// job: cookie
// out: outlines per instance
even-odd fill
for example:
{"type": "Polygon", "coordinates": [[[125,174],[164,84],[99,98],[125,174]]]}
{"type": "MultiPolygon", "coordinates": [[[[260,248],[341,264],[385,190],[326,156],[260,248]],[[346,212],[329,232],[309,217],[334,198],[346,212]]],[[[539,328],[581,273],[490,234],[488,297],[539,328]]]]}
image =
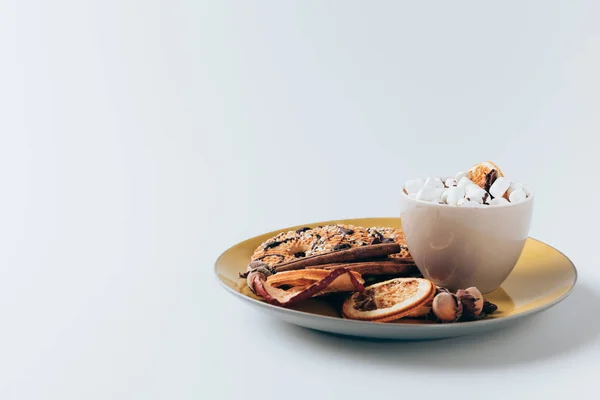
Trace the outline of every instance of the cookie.
{"type": "MultiPolygon", "coordinates": [[[[367,228],[344,224],[332,224],[313,228],[303,228],[293,231],[283,232],[264,242],[256,249],[251,257],[251,261],[261,261],[271,267],[286,264],[306,258],[336,252],[379,244],[395,243],[400,246],[394,257],[406,258],[410,257],[402,230],[397,228],[367,228]]],[[[378,255],[383,258],[389,253],[378,255]]]]}

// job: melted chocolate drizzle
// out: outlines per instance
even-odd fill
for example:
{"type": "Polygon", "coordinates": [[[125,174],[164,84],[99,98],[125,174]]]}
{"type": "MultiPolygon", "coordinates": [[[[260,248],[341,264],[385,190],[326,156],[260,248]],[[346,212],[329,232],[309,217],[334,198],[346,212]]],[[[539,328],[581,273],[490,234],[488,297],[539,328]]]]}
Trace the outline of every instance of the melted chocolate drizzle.
{"type": "Polygon", "coordinates": [[[285,255],[274,253],[270,254],[266,254],[257,258],[257,260],[262,260],[265,258],[273,256],[274,257],[280,257],[280,260],[277,262],[282,262],[287,257],[283,256],[285,255]]]}
{"type": "Polygon", "coordinates": [[[281,241],[276,241],[268,243],[264,245],[264,250],[268,250],[268,249],[276,247],[283,243],[285,243],[292,240],[296,240],[296,238],[288,238],[281,241]]]}
{"type": "Polygon", "coordinates": [[[484,189],[485,189],[488,193],[490,188],[498,177],[498,172],[496,169],[492,169],[486,176],[484,189]]]}
{"type": "Polygon", "coordinates": [[[336,245],[333,248],[334,251],[346,249],[350,249],[351,247],[351,245],[347,243],[340,243],[336,245]]]}
{"type": "Polygon", "coordinates": [[[346,228],[339,226],[338,227],[338,228],[343,235],[352,235],[354,232],[354,230],[346,228]]]}

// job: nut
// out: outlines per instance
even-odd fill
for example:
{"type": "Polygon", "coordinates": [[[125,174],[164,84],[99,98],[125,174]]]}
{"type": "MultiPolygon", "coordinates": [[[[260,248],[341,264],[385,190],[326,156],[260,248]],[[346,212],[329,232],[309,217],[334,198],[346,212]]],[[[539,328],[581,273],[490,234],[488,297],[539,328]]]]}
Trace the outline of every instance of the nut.
{"type": "Polygon", "coordinates": [[[472,313],[476,316],[478,316],[481,312],[483,308],[484,300],[483,296],[479,290],[475,287],[472,287],[465,289],[465,292],[475,297],[475,308],[472,313]]]}
{"type": "Polygon", "coordinates": [[[450,293],[445,292],[441,292],[435,296],[432,305],[432,309],[437,318],[445,322],[452,322],[456,321],[461,318],[462,312],[462,307],[461,303],[457,300],[456,296],[450,293]]]}

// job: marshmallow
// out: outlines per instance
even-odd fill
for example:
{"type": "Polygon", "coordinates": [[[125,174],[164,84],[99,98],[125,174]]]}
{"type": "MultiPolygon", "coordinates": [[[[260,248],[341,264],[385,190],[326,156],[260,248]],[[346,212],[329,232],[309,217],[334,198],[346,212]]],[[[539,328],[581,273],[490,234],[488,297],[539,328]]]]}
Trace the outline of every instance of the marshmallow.
{"type": "Polygon", "coordinates": [[[428,186],[438,188],[444,188],[444,184],[440,178],[434,177],[428,177],[425,182],[424,185],[424,186],[428,186]]]}
{"type": "Polygon", "coordinates": [[[467,177],[468,175],[468,171],[460,171],[462,172],[458,172],[455,176],[455,180],[457,181],[460,181],[463,177],[467,177]]]}
{"type": "Polygon", "coordinates": [[[457,205],[459,201],[460,200],[464,198],[465,192],[464,188],[460,187],[451,187],[446,190],[446,198],[445,202],[450,205],[457,205]]]}
{"type": "Polygon", "coordinates": [[[407,196],[412,199],[414,200],[416,199],[416,195],[418,194],[414,193],[409,193],[407,196]]]}
{"type": "Polygon", "coordinates": [[[493,206],[494,205],[500,205],[507,204],[510,202],[503,197],[496,197],[489,202],[489,205],[493,206]]]}
{"type": "Polygon", "coordinates": [[[512,203],[517,203],[523,201],[527,198],[527,196],[524,190],[520,189],[511,192],[509,196],[509,201],[512,203]]]}
{"type": "Polygon", "coordinates": [[[511,193],[516,190],[523,190],[523,185],[517,182],[511,181],[509,187],[506,192],[506,193],[509,197],[511,193]]]}
{"type": "Polygon", "coordinates": [[[458,181],[457,185],[458,187],[462,187],[466,189],[466,187],[470,185],[474,185],[474,184],[470,179],[465,176],[458,181]]]}
{"type": "Polygon", "coordinates": [[[436,188],[436,194],[437,198],[441,203],[443,197],[446,190],[445,188],[436,188]]]}
{"type": "Polygon", "coordinates": [[[468,186],[466,192],[466,199],[476,202],[482,205],[489,196],[489,194],[483,189],[478,186],[474,185],[470,186],[468,186]]]}
{"type": "Polygon", "coordinates": [[[472,201],[469,200],[465,198],[461,198],[458,202],[458,204],[456,205],[463,207],[478,207],[479,205],[479,203],[472,201]]]}
{"type": "Polygon", "coordinates": [[[448,190],[449,189],[445,189],[441,196],[441,202],[445,204],[447,202],[448,190]]]}
{"type": "Polygon", "coordinates": [[[409,180],[405,182],[405,189],[407,193],[408,194],[416,194],[424,185],[424,180],[421,178],[417,178],[419,179],[409,180]]]}
{"type": "Polygon", "coordinates": [[[441,200],[441,196],[444,190],[441,188],[437,188],[429,186],[423,186],[419,191],[416,196],[416,200],[428,202],[438,202],[441,200]]]}
{"type": "Polygon", "coordinates": [[[444,186],[447,188],[452,187],[457,185],[457,183],[456,179],[452,178],[449,178],[444,181],[444,186]]]}
{"type": "Polygon", "coordinates": [[[509,187],[511,182],[507,179],[503,177],[498,177],[494,182],[491,187],[490,186],[489,192],[494,198],[502,197],[509,187]]]}
{"type": "Polygon", "coordinates": [[[520,183],[516,182],[511,182],[509,187],[507,191],[506,192],[507,197],[511,197],[510,196],[514,191],[521,190],[527,195],[525,196],[529,198],[530,192],[525,186],[520,183]]]}

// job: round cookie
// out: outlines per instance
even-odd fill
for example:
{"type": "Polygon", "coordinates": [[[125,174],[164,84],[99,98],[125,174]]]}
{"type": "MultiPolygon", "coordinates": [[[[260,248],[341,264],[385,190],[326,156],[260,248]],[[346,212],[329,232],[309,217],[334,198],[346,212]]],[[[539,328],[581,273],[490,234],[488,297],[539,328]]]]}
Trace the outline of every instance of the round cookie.
{"type": "Polygon", "coordinates": [[[397,242],[401,247],[401,252],[391,256],[407,258],[411,256],[406,249],[406,243],[401,229],[395,228],[367,228],[344,224],[333,224],[312,228],[302,228],[295,231],[283,232],[264,242],[256,249],[251,257],[251,261],[261,261],[271,267],[306,257],[324,254],[334,251],[388,242],[397,242]]]}

